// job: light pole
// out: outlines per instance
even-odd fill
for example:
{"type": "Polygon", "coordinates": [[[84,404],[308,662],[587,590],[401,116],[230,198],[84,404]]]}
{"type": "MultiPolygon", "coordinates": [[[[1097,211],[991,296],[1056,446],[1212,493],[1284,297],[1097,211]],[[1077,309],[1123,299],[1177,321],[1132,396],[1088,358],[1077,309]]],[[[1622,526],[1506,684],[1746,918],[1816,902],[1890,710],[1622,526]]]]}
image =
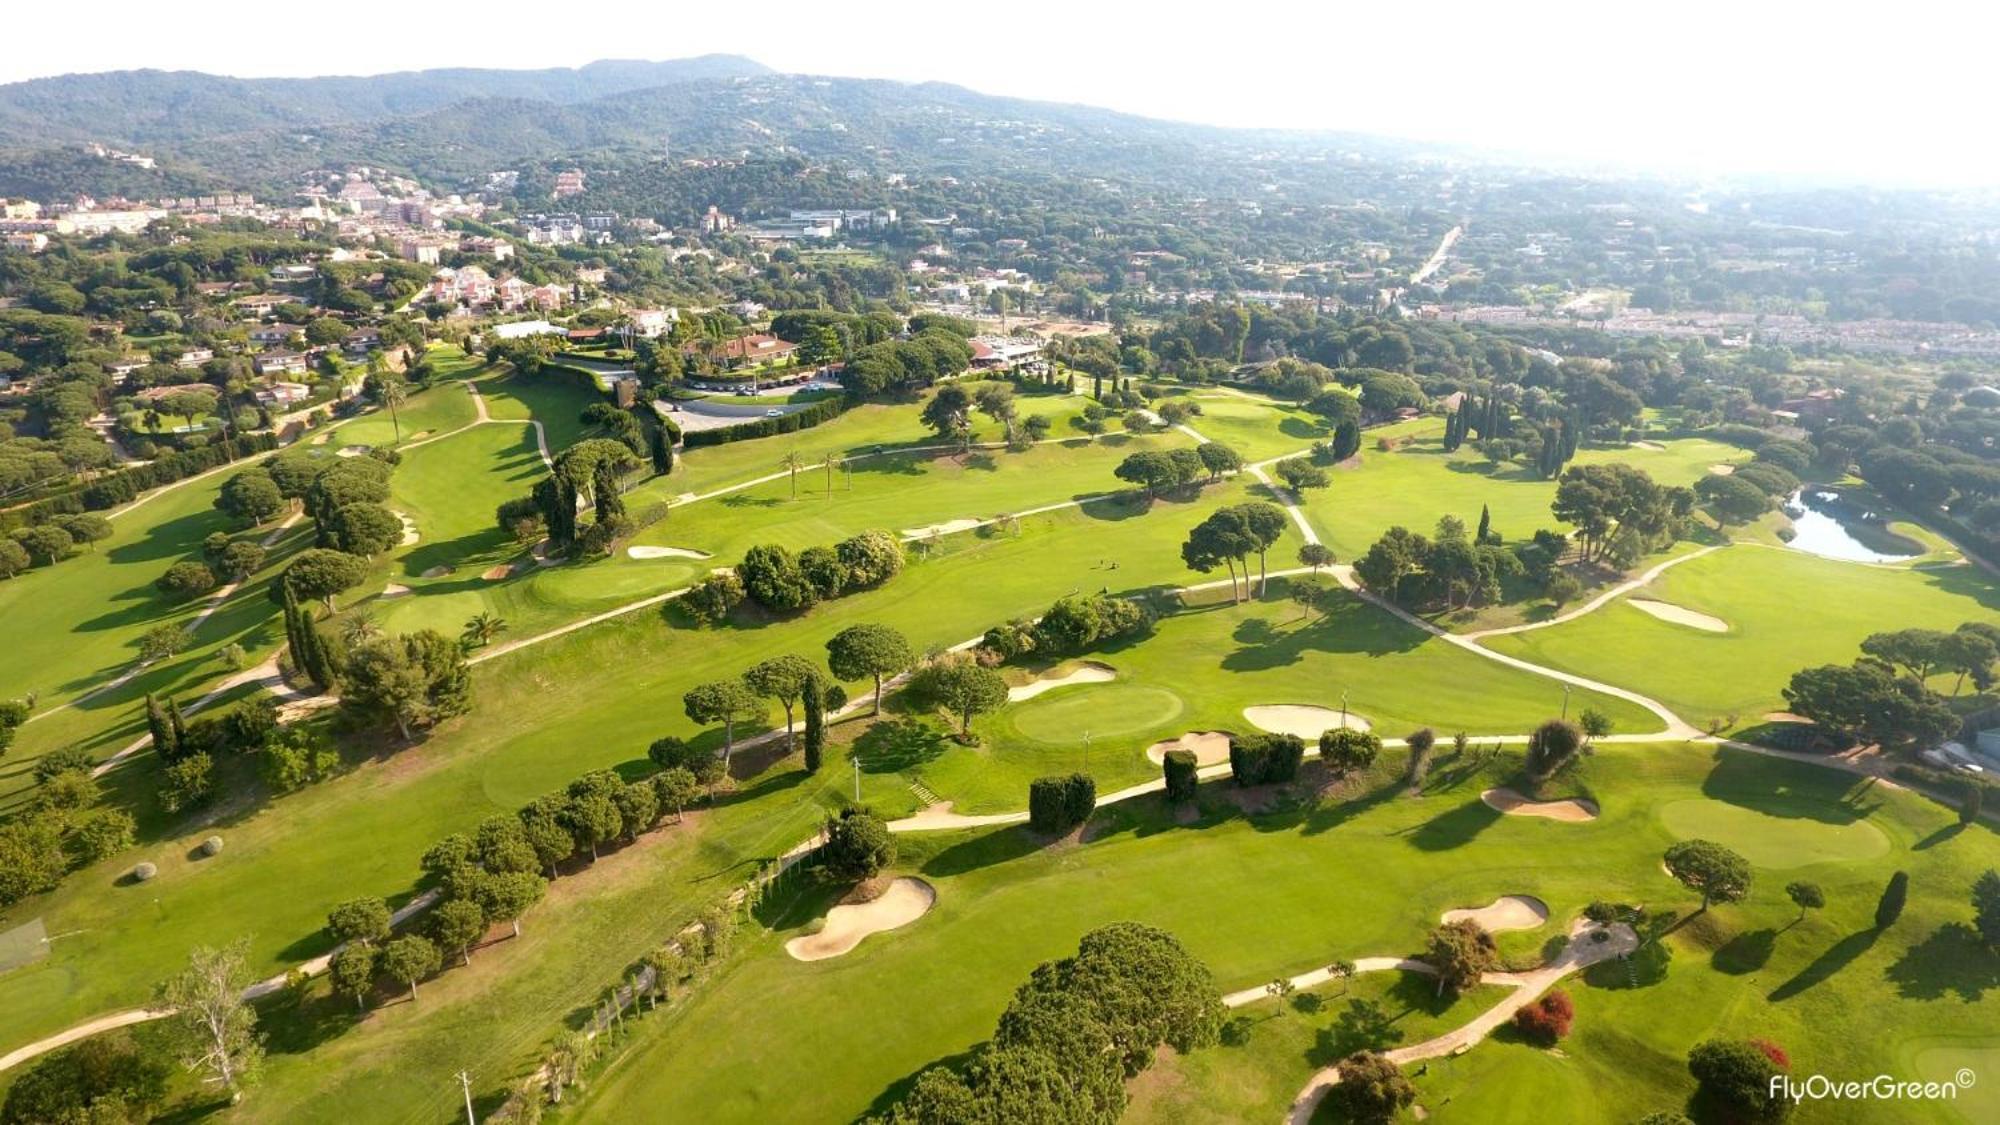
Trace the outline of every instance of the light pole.
{"type": "Polygon", "coordinates": [[[1348,689],[1343,689],[1341,700],[1341,722],[1340,726],[1343,731],[1347,729],[1349,724],[1348,711],[1348,689]]]}
{"type": "Polygon", "coordinates": [[[1563,686],[1563,702],[1561,718],[1566,721],[1572,686],[1566,683],[1563,686]]]}
{"type": "Polygon", "coordinates": [[[852,760],[854,772],[855,803],[858,805],[861,801],[861,772],[858,758],[852,760]]]}
{"type": "Polygon", "coordinates": [[[465,1101],[466,1118],[468,1125],[477,1125],[470,1094],[470,1085],[468,1073],[462,1070],[456,1076],[461,1083],[465,1101]]]}
{"type": "Polygon", "coordinates": [[[1083,772],[1087,773],[1088,757],[1088,751],[1091,739],[1090,732],[1087,730],[1083,732],[1082,745],[1083,772]]]}

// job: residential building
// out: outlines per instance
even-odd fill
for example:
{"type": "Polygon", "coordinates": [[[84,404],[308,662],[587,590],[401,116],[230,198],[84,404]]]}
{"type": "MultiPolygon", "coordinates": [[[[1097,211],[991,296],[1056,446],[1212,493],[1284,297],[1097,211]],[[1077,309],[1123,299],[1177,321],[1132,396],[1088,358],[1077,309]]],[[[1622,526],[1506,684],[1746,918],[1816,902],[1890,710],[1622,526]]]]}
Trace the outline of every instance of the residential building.
{"type": "Polygon", "coordinates": [[[175,361],[176,365],[183,368],[196,368],[214,358],[214,353],[211,349],[203,348],[185,350],[175,361]]]}
{"type": "Polygon", "coordinates": [[[502,324],[494,326],[488,330],[489,334],[499,339],[509,340],[544,334],[565,335],[567,331],[546,321],[537,320],[502,324]]]}
{"type": "Polygon", "coordinates": [[[435,272],[430,288],[430,295],[434,299],[447,304],[462,303],[469,305],[487,304],[494,300],[495,284],[490,274],[480,266],[471,265],[455,269],[445,268],[435,272]]]}
{"type": "Polygon", "coordinates": [[[656,339],[671,332],[678,319],[678,310],[670,307],[665,309],[633,309],[627,315],[635,335],[650,339],[656,339]]]}
{"type": "Polygon", "coordinates": [[[404,260],[433,265],[439,263],[443,247],[438,240],[427,238],[405,238],[398,242],[398,256],[404,260]]]}
{"type": "Polygon", "coordinates": [[[342,350],[351,356],[362,356],[383,346],[383,341],[379,330],[371,327],[360,327],[348,333],[342,340],[342,350]]]}
{"type": "Polygon", "coordinates": [[[295,325],[279,323],[253,325],[246,331],[246,337],[251,344],[266,348],[281,347],[291,342],[302,333],[302,327],[295,325]]]}
{"type": "Polygon", "coordinates": [[[584,193],[586,189],[585,173],[577,168],[557,173],[552,194],[553,198],[563,198],[584,193]]]}
{"type": "Polygon", "coordinates": [[[701,220],[700,224],[701,230],[705,233],[721,233],[729,231],[735,227],[737,222],[735,218],[723,213],[714,205],[710,205],[701,220]]]}
{"type": "MultiPolygon", "coordinates": [[[[748,363],[776,364],[789,361],[797,349],[797,345],[768,334],[754,334],[735,338],[715,347],[711,354],[717,359],[731,366],[748,363]]],[[[689,342],[682,350],[691,354],[701,351],[697,343],[689,342]]]]}
{"type": "Polygon", "coordinates": [[[33,254],[43,252],[48,246],[47,235],[40,232],[17,232],[7,234],[5,245],[8,250],[33,254]]]}
{"type": "Polygon", "coordinates": [[[286,350],[262,353],[255,358],[254,365],[256,372],[261,375],[304,374],[309,370],[309,357],[301,351],[286,350]]]}
{"type": "Polygon", "coordinates": [[[252,393],[256,401],[262,406],[269,408],[279,408],[291,406],[305,401],[310,398],[311,388],[304,384],[292,382],[277,381],[255,388],[252,393]]]}
{"type": "Polygon", "coordinates": [[[466,236],[460,240],[459,249],[461,253],[485,255],[496,262],[503,262],[511,259],[514,255],[513,245],[504,239],[480,236],[466,236]]]}
{"type": "Polygon", "coordinates": [[[987,335],[974,337],[969,341],[973,352],[971,364],[974,369],[1002,369],[1040,357],[1043,341],[1032,337],[1008,337],[987,335]]]}
{"type": "Polygon", "coordinates": [[[9,219],[32,220],[40,218],[42,209],[40,204],[31,200],[0,199],[0,218],[9,219]]]}

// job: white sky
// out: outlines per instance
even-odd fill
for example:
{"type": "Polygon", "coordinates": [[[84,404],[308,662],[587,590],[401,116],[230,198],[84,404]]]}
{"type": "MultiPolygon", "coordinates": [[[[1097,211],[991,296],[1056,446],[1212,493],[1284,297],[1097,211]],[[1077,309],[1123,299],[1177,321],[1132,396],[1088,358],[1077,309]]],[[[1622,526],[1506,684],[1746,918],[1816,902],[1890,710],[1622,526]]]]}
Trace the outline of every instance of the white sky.
{"type": "Polygon", "coordinates": [[[673,58],[712,52],[740,53],[784,71],[958,83],[985,92],[1100,105],[1145,115],[1218,124],[1350,130],[1690,173],[1776,173],[1891,183],[2000,188],[2000,146],[1993,141],[1995,8],[1972,0],[1856,5],[1850,0],[1689,0],[1628,4],[1613,0],[1435,0],[1429,3],[1238,0],[1173,5],[1009,0],[973,4],[900,0],[765,0],[749,5],[598,0],[573,5],[492,0],[438,4],[352,0],[337,4],[171,5],[152,0],[92,0],[86,16],[57,3],[20,3],[6,16],[0,82],[68,72],[148,67],[252,76],[371,73],[438,66],[565,67],[605,57],[673,58]]]}

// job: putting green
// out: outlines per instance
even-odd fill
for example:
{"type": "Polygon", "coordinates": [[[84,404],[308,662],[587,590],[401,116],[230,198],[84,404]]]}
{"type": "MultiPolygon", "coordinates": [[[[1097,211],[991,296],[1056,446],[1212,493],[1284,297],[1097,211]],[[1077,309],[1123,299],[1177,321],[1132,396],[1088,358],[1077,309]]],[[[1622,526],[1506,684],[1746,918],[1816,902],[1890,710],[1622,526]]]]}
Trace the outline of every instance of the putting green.
{"type": "Polygon", "coordinates": [[[1949,1102],[1940,1101],[1955,1118],[1969,1122],[2000,1120],[2000,1041],[1971,1039],[1925,1039],[1906,1045],[1899,1055],[1905,1066],[1895,1077],[1901,1080],[1945,1083],[1960,1086],[1949,1102]],[[1963,1071],[1969,1071],[1974,1079],[1970,1086],[1962,1085],[1958,1080],[1963,1071]]]}
{"type": "Polygon", "coordinates": [[[1180,695],[1160,687],[1116,682],[1055,690],[1009,710],[1013,729],[1026,739],[1051,744],[1073,744],[1087,733],[1094,737],[1113,737],[1151,730],[1174,720],[1186,707],[1180,695]]]}
{"type": "Polygon", "coordinates": [[[1822,862],[1868,859],[1887,853],[1890,842],[1879,829],[1865,819],[1834,823],[1806,815],[1780,816],[1709,798],[1675,801],[1660,808],[1659,816],[1669,830],[1682,839],[1710,839],[1738,851],[1755,866],[1772,869],[1794,868],[1822,862]]]}

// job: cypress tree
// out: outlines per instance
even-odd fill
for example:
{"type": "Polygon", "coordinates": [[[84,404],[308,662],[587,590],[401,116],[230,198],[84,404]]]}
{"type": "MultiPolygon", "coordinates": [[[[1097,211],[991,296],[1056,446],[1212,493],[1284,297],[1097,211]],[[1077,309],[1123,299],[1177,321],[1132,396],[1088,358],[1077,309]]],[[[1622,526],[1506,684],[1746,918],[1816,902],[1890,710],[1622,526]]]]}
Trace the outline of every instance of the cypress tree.
{"type": "Polygon", "coordinates": [[[169,762],[177,761],[186,756],[190,749],[187,743],[186,729],[183,717],[176,701],[170,696],[165,703],[165,714],[168,742],[171,752],[166,757],[169,762]]]}
{"type": "Polygon", "coordinates": [[[610,461],[602,461],[594,468],[592,483],[597,523],[607,525],[623,517],[626,509],[618,488],[618,473],[610,461]]]}
{"type": "Polygon", "coordinates": [[[1488,542],[1491,531],[1490,507],[1483,503],[1477,529],[1475,543],[1483,544],[1488,542]]]}
{"type": "Polygon", "coordinates": [[[179,753],[173,730],[165,711],[152,693],[146,693],[145,700],[147,722],[154,749],[162,759],[170,763],[178,759],[179,753]]]}
{"type": "Polygon", "coordinates": [[[653,428],[651,436],[651,458],[656,475],[668,475],[674,467],[674,455],[672,438],[663,422],[653,428]]]}
{"type": "Polygon", "coordinates": [[[802,689],[804,765],[807,773],[817,773],[822,765],[825,739],[823,689],[818,676],[808,677],[802,689]]]}

